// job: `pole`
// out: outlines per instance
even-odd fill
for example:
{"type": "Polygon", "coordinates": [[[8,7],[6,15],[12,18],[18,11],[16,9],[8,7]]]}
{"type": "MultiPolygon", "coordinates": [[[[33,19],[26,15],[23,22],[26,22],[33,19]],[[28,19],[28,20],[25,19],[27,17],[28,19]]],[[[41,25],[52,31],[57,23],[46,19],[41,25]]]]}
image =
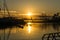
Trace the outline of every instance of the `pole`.
{"type": "Polygon", "coordinates": [[[7,40],[9,40],[9,39],[11,32],[12,28],[10,28],[9,31],[7,38],[7,40]]]}
{"type": "Polygon", "coordinates": [[[5,16],[5,0],[3,0],[3,6],[4,10],[3,8],[4,12],[4,18],[5,16]]]}
{"type": "Polygon", "coordinates": [[[4,4],[4,18],[5,16],[5,8],[7,12],[9,17],[10,17],[10,15],[6,2],[6,0],[3,0],[4,2],[3,6],[4,4]]]}
{"type": "Polygon", "coordinates": [[[4,30],[4,40],[5,40],[5,28],[4,30]]]}
{"type": "Polygon", "coordinates": [[[1,40],[1,36],[0,35],[0,40],[1,40]]]}

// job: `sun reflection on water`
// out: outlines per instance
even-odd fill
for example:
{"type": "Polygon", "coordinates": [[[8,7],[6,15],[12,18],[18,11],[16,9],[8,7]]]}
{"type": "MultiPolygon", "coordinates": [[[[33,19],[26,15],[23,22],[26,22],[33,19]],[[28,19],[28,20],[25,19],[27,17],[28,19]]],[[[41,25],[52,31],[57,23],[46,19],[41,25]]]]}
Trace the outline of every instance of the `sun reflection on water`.
{"type": "Polygon", "coordinates": [[[28,24],[28,33],[30,33],[32,29],[31,23],[30,22],[26,23],[28,24]]]}

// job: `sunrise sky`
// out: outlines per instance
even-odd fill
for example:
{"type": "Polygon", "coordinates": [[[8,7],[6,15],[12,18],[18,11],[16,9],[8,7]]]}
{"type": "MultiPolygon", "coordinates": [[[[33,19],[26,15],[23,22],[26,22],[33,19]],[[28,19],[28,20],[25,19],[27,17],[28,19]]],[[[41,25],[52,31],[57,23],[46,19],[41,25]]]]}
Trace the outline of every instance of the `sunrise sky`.
{"type": "MultiPolygon", "coordinates": [[[[6,0],[7,5],[9,10],[14,10],[20,12],[25,12],[29,10],[33,12],[39,12],[37,13],[42,12],[49,12],[47,13],[53,12],[51,13],[56,12],[60,12],[60,0],[6,0]]],[[[3,7],[1,5],[3,4],[3,0],[0,0],[0,7],[3,7]]]]}

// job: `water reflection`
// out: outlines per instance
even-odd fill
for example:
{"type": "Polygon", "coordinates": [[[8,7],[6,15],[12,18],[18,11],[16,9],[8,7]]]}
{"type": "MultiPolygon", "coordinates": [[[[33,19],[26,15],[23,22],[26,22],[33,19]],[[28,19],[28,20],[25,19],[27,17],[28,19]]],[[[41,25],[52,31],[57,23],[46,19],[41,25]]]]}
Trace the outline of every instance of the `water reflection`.
{"type": "Polygon", "coordinates": [[[51,27],[55,30],[59,31],[60,25],[59,23],[43,23],[42,26],[43,29],[50,28],[51,27]]]}
{"type": "Polygon", "coordinates": [[[32,23],[30,22],[26,23],[28,24],[28,33],[30,33],[32,29],[32,23]]]}
{"type": "MultiPolygon", "coordinates": [[[[13,28],[11,32],[11,34],[9,38],[9,39],[14,40],[18,40],[16,39],[21,40],[41,40],[42,35],[46,33],[57,32],[54,30],[58,30],[60,26],[59,24],[55,23],[34,23],[28,22],[27,25],[25,25],[24,29],[18,28],[13,28]]],[[[6,36],[4,37],[7,37],[8,32],[9,28],[8,31],[6,28],[6,36]]],[[[1,35],[0,33],[1,37],[3,34],[2,30],[0,30],[1,35]],[[1,34],[1,32],[2,32],[2,33],[1,34]]],[[[59,31],[60,31],[60,30],[59,29],[59,31]]],[[[3,40],[3,37],[2,38],[3,40]]]]}

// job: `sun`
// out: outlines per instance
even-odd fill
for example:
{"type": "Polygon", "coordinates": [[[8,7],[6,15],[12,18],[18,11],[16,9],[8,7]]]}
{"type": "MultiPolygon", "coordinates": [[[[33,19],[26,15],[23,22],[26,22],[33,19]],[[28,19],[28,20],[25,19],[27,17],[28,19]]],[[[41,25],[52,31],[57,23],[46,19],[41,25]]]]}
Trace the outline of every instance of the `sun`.
{"type": "Polygon", "coordinates": [[[27,15],[30,16],[32,16],[32,12],[28,11],[27,15]]]}

